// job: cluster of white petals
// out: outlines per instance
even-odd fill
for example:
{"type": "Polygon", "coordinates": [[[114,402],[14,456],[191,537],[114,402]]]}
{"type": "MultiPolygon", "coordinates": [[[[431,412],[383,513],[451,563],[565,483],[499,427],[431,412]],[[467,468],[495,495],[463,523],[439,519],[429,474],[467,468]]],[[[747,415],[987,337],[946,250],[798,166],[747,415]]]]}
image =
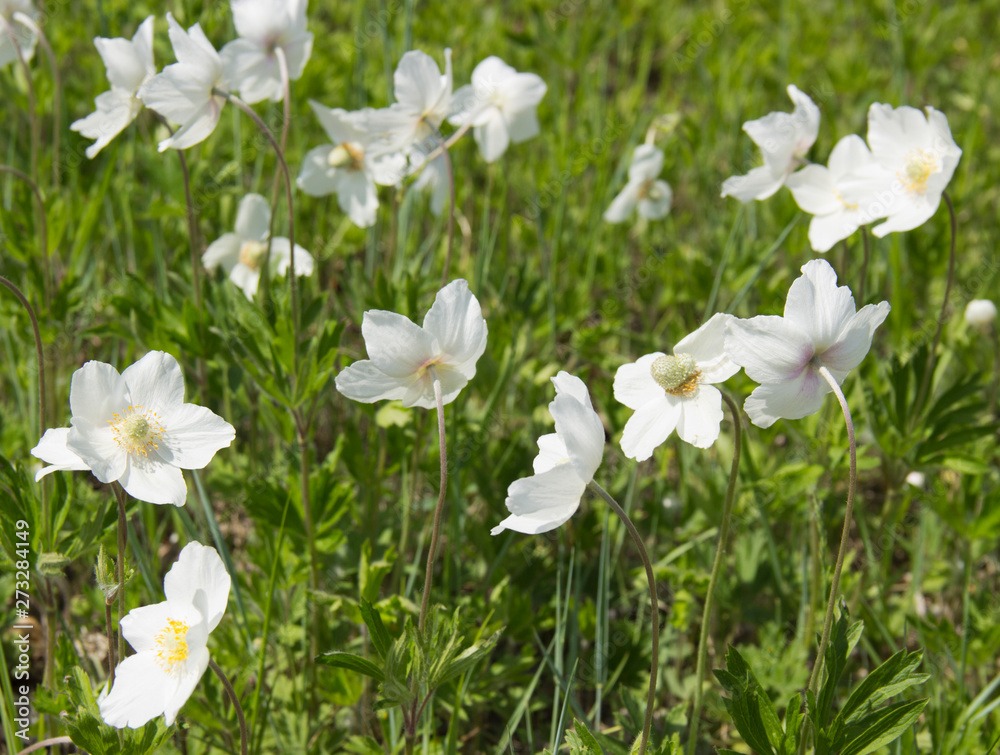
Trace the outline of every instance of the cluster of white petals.
{"type": "MultiPolygon", "coordinates": [[[[203,256],[203,263],[208,270],[214,270],[221,266],[234,284],[240,287],[248,299],[252,300],[258,288],[262,267],[268,254],[271,212],[267,200],[259,194],[252,193],[246,195],[241,201],[238,209],[234,232],[225,234],[208,246],[203,256]]],[[[292,252],[290,241],[284,237],[274,237],[270,242],[269,270],[271,275],[285,275],[290,265],[292,252]]],[[[295,271],[298,276],[310,276],[314,268],[313,258],[307,250],[295,244],[295,271]]]]}
{"type": "Polygon", "coordinates": [[[153,58],[153,36],[154,16],[149,16],[140,25],[131,40],[121,38],[109,39],[96,37],[94,43],[104,62],[111,89],[95,98],[96,112],[72,123],[70,128],[87,138],[97,140],[86,149],[86,156],[92,159],[116,136],[130,124],[142,109],[143,103],[138,94],[141,87],[156,74],[153,58]]]}
{"type": "Polygon", "coordinates": [[[557,431],[538,438],[539,452],[533,462],[534,475],[517,480],[510,485],[505,503],[510,515],[490,531],[493,536],[507,530],[530,534],[545,533],[565,523],[577,511],[584,490],[593,477],[603,458],[605,435],[602,422],[594,410],[586,385],[577,377],[562,371],[551,379],[556,388],[556,398],[548,405],[557,431]]]}
{"type": "Polygon", "coordinates": [[[833,389],[819,372],[824,366],[839,384],[863,359],[869,351],[875,329],[884,321],[890,310],[888,302],[867,305],[857,312],[852,292],[847,286],[837,287],[837,274],[825,260],[812,260],[801,268],[803,274],[792,283],[787,297],[783,316],[759,316],[744,320],[734,318],[726,324],[725,349],[731,360],[742,367],[750,378],[761,384],[745,402],[744,407],[754,425],[767,428],[780,418],[798,419],[819,411],[823,397],[833,389]]]}
{"type": "Polygon", "coordinates": [[[174,357],[161,351],[151,351],[120,374],[109,364],[91,360],[73,374],[70,388],[71,428],[48,429],[31,453],[51,465],[38,471],[36,480],[55,470],[89,470],[103,483],[118,482],[131,497],[151,503],[181,505],[185,503],[187,490],[181,469],[200,469],[207,465],[218,450],[229,446],[235,436],[235,428],[208,409],[183,401],[184,387],[180,366],[174,357]]]}
{"type": "Polygon", "coordinates": [[[488,329],[479,304],[465,280],[457,279],[439,291],[420,327],[403,315],[383,310],[368,310],[363,315],[362,332],[370,359],[357,361],[338,374],[335,380],[336,389],[347,398],[365,403],[386,399],[400,399],[405,407],[435,408],[434,379],[439,379],[444,405],[454,400],[476,372],[476,363],[485,350],[488,329]]]}
{"type": "Polygon", "coordinates": [[[32,27],[21,20],[21,16],[34,23],[41,17],[31,0],[0,0],[0,67],[4,67],[15,61],[20,57],[26,61],[32,59],[37,42],[37,35],[32,27]]]}
{"type": "Polygon", "coordinates": [[[628,182],[621,192],[617,195],[603,215],[604,220],[611,223],[622,223],[638,208],[639,217],[652,220],[664,217],[669,211],[672,200],[672,190],[667,182],[659,178],[662,169],[664,158],[662,151],[649,143],[636,146],[628,172],[628,182]]]}
{"type": "Polygon", "coordinates": [[[115,672],[115,681],[109,693],[99,700],[100,715],[106,724],[117,728],[138,728],[160,715],[164,715],[167,727],[173,724],[179,711],[193,692],[209,664],[208,636],[220,622],[226,610],[232,580],[217,552],[211,547],[192,542],[185,546],[164,579],[165,602],[132,609],[121,621],[122,634],[136,652],[120,661],[115,672]]]}

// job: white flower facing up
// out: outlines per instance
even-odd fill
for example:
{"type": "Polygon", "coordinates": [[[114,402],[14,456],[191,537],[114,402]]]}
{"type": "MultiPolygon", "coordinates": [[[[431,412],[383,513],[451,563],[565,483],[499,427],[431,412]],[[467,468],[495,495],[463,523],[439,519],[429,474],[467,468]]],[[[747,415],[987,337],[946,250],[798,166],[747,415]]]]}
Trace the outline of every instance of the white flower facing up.
{"type": "Polygon", "coordinates": [[[208,636],[218,625],[226,610],[232,580],[215,549],[195,542],[186,545],[164,579],[165,602],[132,609],[121,621],[123,635],[136,652],[120,662],[116,668],[114,684],[107,696],[99,701],[100,713],[105,723],[116,728],[139,728],[160,715],[164,715],[167,727],[173,724],[180,709],[191,695],[209,664],[208,636]]]}
{"type": "MultiPolygon", "coordinates": [[[[206,269],[213,271],[221,266],[234,284],[240,287],[248,299],[253,299],[258,288],[262,267],[267,255],[271,213],[267,200],[261,195],[250,193],[241,200],[237,213],[235,232],[227,233],[209,245],[202,259],[206,269]]],[[[285,275],[291,262],[291,245],[288,238],[276,237],[270,241],[270,257],[269,268],[272,275],[285,275]]],[[[299,277],[312,275],[314,267],[313,258],[307,250],[295,244],[295,272],[299,277]]]]}
{"type": "Polygon", "coordinates": [[[801,268],[803,274],[792,283],[787,297],[783,316],[759,316],[744,320],[734,318],[726,324],[725,348],[732,361],[743,367],[749,377],[761,384],[745,402],[744,408],[755,425],[766,428],[780,418],[798,419],[819,411],[824,396],[833,389],[819,372],[825,366],[839,385],[869,352],[874,331],[886,319],[891,307],[885,300],[877,305],[870,304],[857,311],[852,293],[847,286],[836,287],[836,271],[824,260],[812,260],[801,268]]]}
{"type": "Polygon", "coordinates": [[[603,424],[593,408],[587,386],[578,378],[562,370],[551,379],[556,388],[556,397],[548,406],[554,420],[556,432],[538,438],[539,453],[533,461],[534,475],[517,480],[508,487],[506,506],[512,514],[491,530],[491,535],[496,535],[508,529],[526,534],[537,534],[549,531],[565,523],[576,511],[586,487],[593,477],[603,458],[605,436],[603,424]]]}
{"type": "Polygon", "coordinates": [[[31,453],[51,465],[36,473],[36,480],[55,470],[90,470],[102,483],[117,481],[132,498],[157,504],[184,505],[187,490],[181,469],[200,469],[207,465],[218,450],[229,446],[235,436],[235,428],[208,409],[183,401],[184,385],[180,366],[174,357],[161,351],[151,351],[121,373],[108,364],[91,360],[73,374],[70,387],[71,428],[48,429],[31,453]]]}
{"type": "Polygon", "coordinates": [[[434,135],[451,111],[452,91],[452,69],[450,49],[445,49],[445,71],[443,75],[433,58],[420,50],[410,51],[403,55],[394,74],[394,93],[397,101],[389,107],[372,112],[368,120],[369,130],[382,138],[382,152],[406,151],[417,145],[426,155],[438,144],[434,135]]]}
{"type": "Polygon", "coordinates": [[[844,183],[855,172],[869,169],[875,164],[873,156],[864,141],[858,135],[850,135],[840,140],[831,153],[826,167],[814,164],[805,167],[789,177],[787,183],[800,209],[813,215],[809,228],[809,238],[812,248],[818,252],[826,252],[838,242],[850,236],[862,225],[870,221],[857,203],[849,203],[843,198],[844,183]]]}
{"type": "Polygon", "coordinates": [[[536,109],[547,90],[546,84],[538,75],[531,73],[520,73],[496,56],[490,56],[477,65],[472,74],[472,83],[459,88],[452,97],[453,109],[457,112],[448,119],[451,124],[460,126],[470,123],[474,128],[474,138],[484,159],[488,162],[494,162],[502,156],[511,142],[519,143],[537,135],[540,131],[536,109]]]}
{"type": "Polygon", "coordinates": [[[465,280],[457,279],[441,289],[420,327],[400,314],[381,310],[368,310],[363,315],[362,332],[370,359],[357,361],[343,370],[334,380],[338,391],[348,398],[365,403],[386,399],[401,399],[405,407],[417,406],[430,409],[436,406],[433,384],[435,374],[440,382],[444,405],[450,403],[476,373],[476,363],[485,350],[488,330],[479,303],[465,280]]]}
{"type": "Polygon", "coordinates": [[[297,181],[298,187],[311,196],[322,196],[332,193],[337,193],[339,206],[357,226],[364,228],[374,224],[378,205],[376,185],[394,185],[402,179],[406,169],[406,158],[398,152],[374,156],[370,149],[377,139],[367,127],[368,111],[349,112],[344,110],[327,108],[310,99],[312,108],[332,143],[314,148],[307,153],[297,181]]]}
{"type": "Polygon", "coordinates": [[[991,300],[981,299],[970,300],[964,311],[964,318],[967,324],[976,327],[984,327],[989,325],[997,318],[997,307],[991,300]]]}
{"type": "Polygon", "coordinates": [[[213,132],[219,120],[226,98],[216,92],[229,90],[220,57],[196,22],[186,33],[168,11],[169,36],[178,62],[168,66],[160,73],[154,76],[140,88],[138,95],[146,105],[168,119],[181,125],[172,136],[160,142],[158,147],[161,152],[169,148],[185,149],[201,142],[213,132]]]}
{"type": "Polygon", "coordinates": [[[635,362],[621,366],[616,373],[613,387],[615,398],[635,412],[626,425],[621,442],[622,449],[627,457],[641,461],[649,458],[655,448],[662,444],[675,429],[682,440],[700,448],[708,448],[717,440],[723,415],[721,393],[712,384],[721,383],[737,373],[740,367],[729,359],[725,351],[725,324],[734,318],[730,315],[718,313],[675,345],[673,356],[658,352],[646,355],[635,362]]]}
{"type": "Polygon", "coordinates": [[[139,89],[156,73],[152,50],[154,17],[149,15],[140,26],[130,41],[123,38],[108,39],[98,37],[93,41],[104,62],[111,89],[95,98],[96,112],[76,121],[69,127],[87,138],[97,140],[86,149],[86,156],[91,160],[116,136],[130,124],[142,109],[143,103],[138,96],[139,89]]]}
{"type": "Polygon", "coordinates": [[[604,220],[611,223],[620,223],[626,220],[637,207],[640,217],[653,220],[663,218],[669,211],[672,200],[672,189],[666,181],[659,179],[664,159],[662,151],[649,143],[636,146],[628,173],[629,180],[624,188],[614,199],[603,215],[604,220]]]}
{"type": "Polygon", "coordinates": [[[313,35],[306,30],[306,18],[307,0],[233,0],[232,9],[235,27],[240,38],[225,45],[220,52],[226,78],[248,104],[252,104],[267,99],[277,101],[283,98],[283,85],[276,51],[280,48],[286,60],[289,80],[298,80],[311,54],[313,35]]]}
{"type": "Polygon", "coordinates": [[[752,169],[747,175],[729,177],[723,184],[721,197],[733,196],[745,203],[755,199],[762,200],[774,195],[800,163],[817,138],[820,116],[819,109],[808,96],[792,84],[786,89],[795,106],[793,113],[773,112],[762,118],[744,123],[743,129],[761,150],[764,162],[762,166],[752,169]]]}
{"type": "Polygon", "coordinates": [[[15,14],[23,14],[36,23],[41,15],[30,0],[0,0],[0,68],[4,67],[18,59],[19,55],[26,61],[32,59],[37,41],[37,36],[34,30],[14,18],[15,14]]]}
{"type": "Polygon", "coordinates": [[[869,109],[867,140],[876,164],[870,168],[857,171],[844,186],[845,200],[858,205],[867,218],[865,222],[884,217],[887,221],[873,228],[873,232],[878,238],[895,231],[908,231],[920,226],[936,212],[944,192],[963,153],[954,141],[944,114],[930,107],[924,113],[915,108],[906,106],[894,109],[889,105],[874,102],[869,109]]]}

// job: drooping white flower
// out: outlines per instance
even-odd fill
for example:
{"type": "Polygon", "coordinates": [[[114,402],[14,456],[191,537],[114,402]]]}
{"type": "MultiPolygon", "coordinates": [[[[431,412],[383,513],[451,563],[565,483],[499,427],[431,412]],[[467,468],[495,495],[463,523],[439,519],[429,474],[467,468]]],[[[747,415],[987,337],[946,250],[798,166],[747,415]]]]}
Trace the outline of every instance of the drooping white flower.
{"type": "Polygon", "coordinates": [[[370,147],[378,140],[367,126],[367,119],[372,111],[347,112],[341,109],[329,109],[310,99],[310,104],[332,143],[314,148],[307,153],[297,181],[299,188],[313,196],[322,196],[336,192],[341,210],[359,227],[368,227],[375,223],[378,200],[375,185],[394,185],[402,179],[406,169],[406,159],[401,153],[373,154],[370,147]]]}
{"type": "Polygon", "coordinates": [[[95,98],[96,112],[72,123],[70,128],[87,138],[97,140],[86,149],[86,156],[91,160],[116,136],[134,120],[144,105],[137,92],[156,73],[152,50],[154,17],[149,15],[138,28],[131,40],[122,39],[95,38],[94,43],[105,64],[111,89],[95,98]]]}
{"type": "Polygon", "coordinates": [[[184,149],[199,143],[210,135],[218,123],[226,98],[217,92],[229,90],[220,57],[197,23],[185,32],[168,11],[169,36],[178,62],[165,67],[163,71],[149,79],[139,90],[139,98],[148,106],[166,118],[181,125],[173,135],[159,143],[158,147],[161,152],[169,148],[184,149]]]}
{"type": "Polygon", "coordinates": [[[253,104],[266,99],[277,101],[283,98],[283,87],[276,50],[280,48],[286,58],[289,79],[293,81],[299,78],[311,54],[314,35],[306,30],[306,12],[308,0],[233,0],[231,4],[235,26],[240,38],[225,45],[220,52],[226,78],[245,102],[253,104]]]}
{"type": "Polygon", "coordinates": [[[874,235],[882,237],[891,232],[912,230],[927,221],[937,210],[943,193],[962,155],[962,151],[954,141],[944,114],[928,106],[925,114],[916,108],[904,106],[894,109],[889,105],[874,102],[869,109],[867,140],[876,164],[855,172],[842,184],[845,201],[858,205],[867,222],[885,216],[886,221],[873,228],[874,235]]]}
{"type": "MultiPolygon", "coordinates": [[[[267,200],[259,194],[250,193],[241,200],[237,213],[234,233],[227,233],[209,245],[201,259],[207,270],[214,270],[221,266],[234,284],[240,287],[249,300],[254,298],[258,287],[262,268],[267,254],[271,212],[267,200]]],[[[276,237],[270,241],[270,270],[272,275],[285,275],[291,263],[291,246],[288,238],[276,237]]],[[[312,275],[314,267],[313,258],[307,250],[295,244],[295,272],[299,277],[312,275]]]]}
{"type": "Polygon", "coordinates": [[[138,728],[162,714],[168,727],[173,724],[180,709],[191,695],[209,664],[208,636],[220,622],[227,607],[231,578],[215,549],[192,541],[185,546],[164,579],[165,602],[132,609],[121,621],[122,633],[136,652],[120,662],[116,668],[114,684],[109,693],[98,702],[103,722],[118,728],[138,728]]]}
{"type": "Polygon", "coordinates": [[[626,185],[612,202],[603,215],[604,220],[611,223],[620,223],[626,220],[638,206],[639,216],[650,220],[664,217],[669,211],[672,200],[672,190],[667,182],[658,178],[662,170],[664,158],[663,152],[651,144],[640,144],[635,149],[628,173],[629,179],[626,185]]]}
{"type": "Polygon", "coordinates": [[[31,27],[14,18],[15,14],[22,13],[37,24],[41,14],[30,0],[0,0],[0,68],[4,67],[18,59],[18,53],[26,61],[30,60],[33,56],[37,40],[37,35],[31,27]]]}
{"type": "Polygon", "coordinates": [[[983,327],[988,325],[996,319],[997,315],[997,307],[991,300],[983,299],[970,300],[964,311],[964,318],[967,324],[977,327],[983,327]]]}
{"type": "Polygon", "coordinates": [[[744,407],[754,424],[766,428],[780,418],[798,419],[819,411],[824,396],[832,390],[820,373],[820,367],[826,367],[839,384],[863,359],[870,349],[873,333],[889,313],[890,305],[884,301],[876,305],[869,304],[857,311],[852,293],[847,286],[836,287],[837,275],[826,260],[812,260],[801,268],[803,274],[792,283],[787,298],[783,316],[759,316],[744,320],[734,318],[726,324],[725,348],[731,360],[744,368],[748,376],[760,384],[746,401],[744,407]]]}
{"type": "Polygon", "coordinates": [[[635,412],[626,425],[621,442],[622,449],[627,457],[641,461],[650,457],[654,449],[663,443],[675,428],[682,440],[700,448],[709,448],[718,438],[723,417],[721,393],[711,384],[724,382],[741,369],[725,353],[725,325],[733,316],[717,313],[700,327],[677,343],[672,356],[658,352],[646,355],[635,362],[621,366],[616,373],[613,387],[615,398],[635,412]]]}
{"type": "Polygon", "coordinates": [[[440,380],[444,405],[451,402],[476,373],[476,363],[485,350],[488,329],[478,301],[465,280],[457,279],[441,289],[420,327],[400,314],[381,310],[368,310],[363,315],[362,332],[370,359],[357,361],[343,370],[334,380],[338,391],[348,398],[365,403],[386,399],[401,399],[404,406],[436,407],[433,385],[434,375],[440,380]]]}
{"type": "Polygon", "coordinates": [[[790,176],[786,182],[800,208],[814,216],[810,222],[809,237],[812,248],[819,252],[826,252],[836,243],[850,236],[863,224],[870,221],[858,203],[848,203],[841,192],[845,189],[844,181],[858,171],[870,169],[875,161],[864,141],[858,135],[850,135],[840,140],[831,153],[827,167],[813,164],[805,167],[790,176]]]}
{"type": "Polygon", "coordinates": [[[752,169],[747,175],[729,177],[723,184],[721,197],[733,196],[745,203],[754,199],[763,200],[777,192],[800,163],[815,141],[818,134],[820,114],[818,108],[808,96],[793,85],[789,85],[787,91],[795,106],[793,113],[773,112],[762,118],[744,123],[743,129],[761,150],[764,162],[762,166],[752,169]]]}
{"type": "Polygon", "coordinates": [[[368,126],[370,131],[382,138],[382,152],[406,151],[415,146],[420,146],[423,153],[427,154],[439,144],[435,134],[451,110],[452,90],[452,69],[450,49],[445,49],[445,71],[443,75],[433,58],[419,50],[409,51],[403,55],[394,74],[394,93],[397,101],[389,107],[372,112],[368,118],[368,126]]]}
{"type": "Polygon", "coordinates": [[[36,480],[55,470],[90,469],[102,483],[117,482],[134,498],[152,503],[184,505],[187,490],[181,469],[202,469],[219,449],[229,446],[235,436],[234,428],[209,409],[183,402],[184,385],[180,367],[174,356],[153,350],[121,373],[108,364],[91,360],[73,374],[70,388],[71,428],[48,429],[31,453],[51,465],[38,471],[36,480]]]}
{"type": "Polygon", "coordinates": [[[536,109],[547,90],[546,84],[538,75],[531,73],[520,73],[496,56],[490,56],[477,65],[472,74],[472,83],[458,89],[452,97],[452,109],[458,111],[448,119],[453,125],[460,126],[470,122],[474,128],[474,138],[486,162],[494,162],[505,152],[510,142],[519,143],[537,135],[539,131],[536,109]]]}
{"type": "Polygon", "coordinates": [[[505,503],[511,515],[491,530],[491,535],[496,535],[508,529],[526,534],[537,534],[549,531],[566,522],[578,509],[582,494],[602,461],[605,436],[603,424],[593,408],[588,390],[582,380],[564,371],[551,378],[556,388],[556,397],[548,406],[554,420],[556,432],[538,438],[539,453],[533,461],[534,475],[517,480],[510,485],[505,503]]]}

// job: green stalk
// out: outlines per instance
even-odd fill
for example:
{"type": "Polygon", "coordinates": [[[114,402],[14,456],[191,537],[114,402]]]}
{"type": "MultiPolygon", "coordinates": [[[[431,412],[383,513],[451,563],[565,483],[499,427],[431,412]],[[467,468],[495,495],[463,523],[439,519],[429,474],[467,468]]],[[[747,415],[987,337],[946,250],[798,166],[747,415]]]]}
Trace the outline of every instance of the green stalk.
{"type": "Polygon", "coordinates": [[[228,678],[214,660],[209,659],[209,666],[221,681],[235,709],[240,727],[241,745],[241,755],[248,755],[248,736],[246,723],[243,711],[238,698],[232,685],[228,678]]]}
{"type": "Polygon", "coordinates": [[[426,568],[424,588],[421,601],[421,609],[418,628],[423,633],[427,614],[432,583],[433,570],[440,532],[440,525],[445,502],[447,481],[447,457],[442,389],[440,381],[434,367],[430,365],[429,370],[432,376],[437,410],[440,458],[440,477],[439,496],[434,515],[431,541],[429,548],[426,568]]]}

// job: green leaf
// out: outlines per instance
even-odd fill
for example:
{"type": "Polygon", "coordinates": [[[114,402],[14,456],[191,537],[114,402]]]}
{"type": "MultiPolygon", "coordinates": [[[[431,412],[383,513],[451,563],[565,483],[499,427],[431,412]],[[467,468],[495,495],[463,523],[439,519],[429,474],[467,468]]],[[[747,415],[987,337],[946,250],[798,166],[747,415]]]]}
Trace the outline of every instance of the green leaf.
{"type": "Polygon", "coordinates": [[[574,718],[573,729],[566,731],[566,741],[571,755],[603,755],[603,751],[597,740],[584,723],[574,718]]]}
{"type": "Polygon", "coordinates": [[[850,625],[850,615],[845,604],[841,602],[841,614],[834,626],[825,655],[826,678],[820,690],[817,709],[817,718],[814,722],[817,729],[825,729],[830,721],[833,703],[840,680],[846,667],[849,656],[859,640],[863,630],[863,622],[859,621],[850,625]]]}
{"type": "Polygon", "coordinates": [[[772,703],[759,683],[750,667],[734,647],[729,646],[726,658],[726,670],[714,670],[715,675],[724,688],[731,696],[723,700],[739,732],[749,746],[762,755],[774,755],[773,743],[781,743],[784,734],[772,703]]]}
{"type": "Polygon", "coordinates": [[[361,598],[360,608],[363,620],[368,628],[372,641],[379,656],[384,659],[388,653],[392,642],[391,638],[382,621],[378,610],[374,608],[371,602],[364,598],[361,598]]]}
{"type": "Polygon", "coordinates": [[[848,738],[848,742],[840,751],[839,755],[867,755],[894,741],[917,720],[929,700],[923,699],[909,702],[901,702],[881,709],[875,714],[864,719],[863,723],[851,728],[848,738]]]}
{"type": "Polygon", "coordinates": [[[355,654],[339,651],[332,651],[316,657],[315,661],[324,665],[352,670],[365,675],[378,681],[383,681],[384,675],[382,669],[373,662],[355,654]]]}

